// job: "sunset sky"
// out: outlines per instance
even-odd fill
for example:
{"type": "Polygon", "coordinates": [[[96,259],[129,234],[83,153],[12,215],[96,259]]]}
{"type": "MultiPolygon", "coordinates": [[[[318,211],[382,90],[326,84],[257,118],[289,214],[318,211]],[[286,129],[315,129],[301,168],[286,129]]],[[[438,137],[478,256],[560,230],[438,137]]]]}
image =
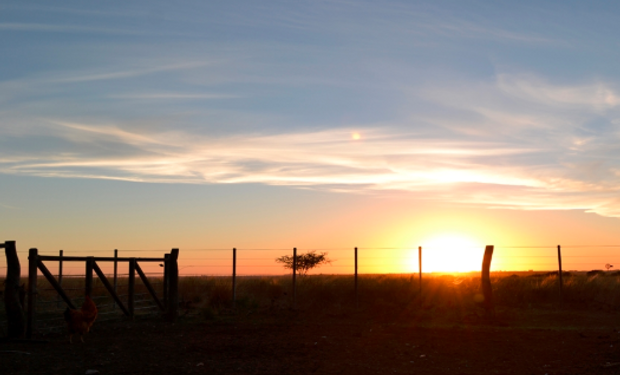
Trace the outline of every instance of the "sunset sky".
{"type": "Polygon", "coordinates": [[[193,1],[23,2],[6,0],[0,6],[0,240],[16,240],[23,264],[31,246],[46,254],[112,254],[112,250],[154,250],[131,254],[150,255],[180,247],[184,273],[227,273],[228,260],[213,270],[202,267],[212,259],[229,259],[231,252],[204,249],[245,249],[247,273],[285,272],[272,260],[292,248],[327,250],[335,261],[322,272],[350,273],[352,249],[360,246],[366,272],[410,272],[417,269],[417,246],[424,246],[429,272],[476,269],[485,245],[496,245],[494,270],[555,269],[556,245],[566,246],[565,269],[602,269],[607,262],[620,262],[620,4],[600,1],[424,1],[408,2],[320,1],[193,1]]]}

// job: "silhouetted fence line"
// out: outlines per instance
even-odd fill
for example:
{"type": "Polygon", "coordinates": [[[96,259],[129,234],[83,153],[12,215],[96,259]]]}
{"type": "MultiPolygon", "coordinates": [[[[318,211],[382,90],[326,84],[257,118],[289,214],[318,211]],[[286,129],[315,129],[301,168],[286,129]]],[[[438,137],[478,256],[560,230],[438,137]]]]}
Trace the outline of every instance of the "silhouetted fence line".
{"type": "MultiPolygon", "coordinates": [[[[315,248],[302,249],[295,247],[288,249],[275,248],[189,249],[184,251],[184,258],[179,261],[177,248],[161,257],[146,257],[124,256],[132,252],[153,253],[153,250],[114,250],[114,257],[68,255],[65,250],[59,250],[58,255],[40,255],[37,249],[30,249],[28,267],[27,300],[21,303],[21,311],[26,311],[26,334],[31,337],[35,320],[43,322],[53,309],[65,305],[75,308],[73,301],[81,290],[83,296],[108,291],[108,298],[99,300],[102,308],[120,309],[125,316],[133,317],[135,311],[155,308],[163,312],[168,319],[175,319],[179,305],[178,280],[180,270],[188,269],[182,274],[190,275],[191,270],[202,270],[196,274],[213,276],[212,271],[217,270],[219,276],[230,277],[230,297],[233,309],[238,305],[238,278],[266,271],[262,276],[278,274],[275,269],[283,270],[282,265],[275,262],[276,255],[292,254],[292,271],[279,274],[290,276],[290,293],[287,297],[293,309],[297,306],[299,295],[298,285],[300,281],[297,257],[308,251],[322,251],[336,254],[338,263],[335,274],[350,277],[351,295],[356,307],[360,307],[360,293],[359,278],[365,274],[383,274],[382,270],[395,264],[407,269],[399,274],[412,274],[410,281],[412,291],[422,295],[427,282],[423,278],[423,261],[427,270],[436,249],[419,247],[415,248],[387,247],[315,248]],[[58,262],[57,272],[54,276],[43,262],[58,262]],[[163,266],[163,275],[148,268],[148,264],[163,266]],[[136,274],[140,278],[144,294],[136,291],[136,274]],[[43,299],[42,292],[56,292],[52,299],[43,299]],[[75,286],[75,279],[84,279],[84,287],[75,286]],[[119,271],[119,262],[127,265],[128,271],[119,271]],[[49,284],[43,287],[43,280],[49,284]]],[[[556,275],[558,305],[562,307],[565,297],[564,288],[566,269],[603,265],[603,259],[608,262],[608,270],[614,266],[610,263],[620,263],[620,254],[610,250],[620,249],[620,245],[530,246],[488,246],[484,249],[475,249],[476,263],[480,265],[480,291],[487,311],[493,311],[493,287],[491,283],[491,269],[496,271],[507,265],[514,267],[522,264],[522,271],[532,271],[533,267],[556,275]],[[584,249],[600,249],[590,255],[578,255],[584,249]]],[[[19,299],[19,276],[15,282],[15,267],[14,262],[18,254],[13,240],[0,244],[7,255],[7,266],[0,266],[0,270],[7,270],[4,296],[6,321],[0,320],[12,332],[19,332],[19,318],[10,318],[8,298],[19,299]],[[12,251],[16,255],[9,261],[9,255],[12,251]]],[[[112,312],[102,310],[102,314],[112,316],[112,312]]],[[[92,250],[97,255],[105,250],[92,250]]],[[[58,327],[50,322],[49,327],[58,327]]]]}

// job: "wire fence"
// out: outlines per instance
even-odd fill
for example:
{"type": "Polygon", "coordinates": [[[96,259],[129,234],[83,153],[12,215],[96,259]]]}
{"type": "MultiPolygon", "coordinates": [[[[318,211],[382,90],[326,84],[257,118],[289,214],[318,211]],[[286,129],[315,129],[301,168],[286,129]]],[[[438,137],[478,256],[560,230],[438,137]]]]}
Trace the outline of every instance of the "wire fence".
{"type": "MultiPolygon", "coordinates": [[[[428,247],[298,248],[297,254],[311,252],[326,253],[330,263],[308,271],[308,275],[339,275],[344,276],[356,274],[405,274],[480,271],[484,249],[467,247],[444,248],[428,247]]],[[[614,271],[620,264],[620,245],[579,245],[551,245],[495,246],[491,268],[491,272],[512,274],[521,272],[534,273],[558,272],[561,264],[562,272],[582,272],[595,270],[609,274],[620,274],[614,271]]],[[[276,259],[293,253],[293,248],[237,248],[235,252],[230,248],[198,248],[179,250],[179,276],[282,276],[291,274],[291,270],[285,268],[276,259]]],[[[62,314],[66,306],[54,289],[44,278],[39,278],[37,308],[37,329],[40,333],[65,331],[66,327],[62,314]]],[[[84,263],[66,262],[46,262],[50,271],[61,281],[63,288],[76,304],[81,304],[84,296],[85,268],[84,263]]],[[[98,322],[120,318],[124,315],[96,277],[93,286],[93,298],[99,309],[98,322]]],[[[137,314],[153,314],[160,313],[156,304],[142,283],[136,281],[135,308],[137,314]]],[[[141,266],[160,298],[164,298],[163,264],[152,262],[141,266]]],[[[117,283],[116,290],[121,299],[127,299],[128,275],[127,263],[123,263],[116,270],[117,283]]],[[[163,250],[126,249],[117,251],[119,257],[146,257],[164,252],[163,250]]],[[[107,262],[100,265],[104,274],[111,280],[115,272],[113,263],[107,262]]],[[[88,250],[87,255],[108,256],[114,255],[114,250],[88,250]]],[[[5,319],[4,305],[0,303],[0,335],[5,334],[5,319]]],[[[22,277],[29,256],[22,250],[18,254],[22,262],[22,277]]],[[[8,269],[3,258],[0,262],[0,281],[8,269]]],[[[64,252],[64,256],[84,256],[85,252],[64,252]]]]}
{"type": "MultiPolygon", "coordinates": [[[[557,245],[500,246],[495,246],[491,271],[515,272],[530,271],[536,272],[553,271],[558,269],[557,245]]],[[[359,247],[357,261],[359,274],[419,273],[418,247],[407,248],[391,247],[359,247]]],[[[224,276],[232,274],[233,260],[233,248],[198,248],[196,249],[181,249],[179,259],[179,276],[197,275],[224,276]]],[[[422,264],[423,272],[456,272],[479,271],[484,248],[459,247],[452,248],[422,247],[422,264]]],[[[582,271],[603,270],[608,264],[613,271],[614,264],[620,267],[620,245],[563,245],[561,258],[563,270],[582,271]]],[[[279,257],[292,254],[293,249],[273,248],[237,248],[236,261],[236,274],[240,276],[263,275],[283,275],[291,272],[275,260],[279,257]]],[[[298,248],[298,254],[309,252],[326,253],[330,263],[309,271],[309,274],[353,274],[355,265],[354,248],[298,248]]],[[[83,264],[71,263],[64,263],[61,270],[63,277],[78,277],[85,272],[83,264]]],[[[164,252],[166,250],[151,250],[130,249],[117,251],[120,257],[147,256],[164,252]]],[[[161,273],[163,264],[150,263],[143,266],[144,272],[151,275],[161,273]]],[[[88,255],[104,256],[113,254],[113,250],[88,250],[88,255]]],[[[101,264],[102,271],[107,274],[113,274],[112,263],[101,264]]],[[[0,275],[6,274],[6,261],[0,258],[0,275]]],[[[84,256],[84,252],[65,252],[64,256],[84,256]]],[[[22,250],[17,252],[24,264],[28,253],[22,250]]],[[[127,270],[118,269],[119,276],[127,275],[127,270]]]]}

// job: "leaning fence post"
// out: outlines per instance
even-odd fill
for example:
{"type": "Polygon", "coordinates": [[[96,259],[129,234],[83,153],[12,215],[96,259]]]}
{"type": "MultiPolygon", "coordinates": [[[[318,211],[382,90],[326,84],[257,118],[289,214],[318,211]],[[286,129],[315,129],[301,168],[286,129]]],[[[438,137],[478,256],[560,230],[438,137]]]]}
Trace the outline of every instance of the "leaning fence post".
{"type": "Polygon", "coordinates": [[[359,306],[358,282],[358,249],[359,248],[355,247],[354,252],[354,272],[355,298],[355,305],[357,309],[359,306]]]}
{"type": "Polygon", "coordinates": [[[484,300],[484,306],[487,312],[487,313],[494,314],[494,304],[492,292],[492,288],[490,278],[490,268],[494,247],[493,245],[487,245],[485,250],[482,267],[482,289],[484,300]]]}
{"type": "Polygon", "coordinates": [[[29,274],[28,277],[29,281],[28,286],[28,298],[27,319],[26,338],[31,339],[35,324],[35,310],[36,306],[37,284],[37,272],[38,250],[35,248],[31,248],[29,251],[29,265],[28,269],[29,274]]]}
{"type": "Polygon", "coordinates": [[[419,287],[420,295],[422,292],[422,248],[420,245],[418,248],[419,266],[419,287]]]}
{"type": "MultiPolygon", "coordinates": [[[[118,251],[116,248],[114,251],[114,261],[113,265],[114,269],[113,280],[113,288],[115,293],[117,293],[117,289],[118,271],[118,251]]],[[[116,302],[114,302],[113,307],[115,310],[116,306],[116,302]]]]}
{"type": "Polygon", "coordinates": [[[233,248],[233,256],[232,277],[232,304],[233,310],[236,306],[236,258],[237,252],[236,248],[233,248]]]}
{"type": "Polygon", "coordinates": [[[169,292],[168,296],[169,300],[168,311],[168,320],[173,323],[176,319],[178,314],[178,274],[178,261],[179,249],[172,249],[169,260],[170,264],[169,275],[169,292]]]}
{"type": "Polygon", "coordinates": [[[90,256],[88,256],[86,261],[85,282],[85,296],[92,297],[93,283],[93,267],[94,257],[90,256]]]}
{"type": "Polygon", "coordinates": [[[558,256],[559,276],[559,293],[560,305],[564,304],[563,303],[563,284],[562,267],[561,246],[559,245],[557,246],[558,256]]]}
{"type": "Polygon", "coordinates": [[[297,261],[297,250],[295,247],[293,250],[293,255],[292,284],[292,299],[293,297],[292,303],[292,307],[296,309],[296,281],[297,261]]]}
{"type": "Polygon", "coordinates": [[[131,319],[134,319],[135,285],[135,270],[136,260],[132,257],[129,261],[128,289],[128,309],[131,319]]]}
{"type": "Polygon", "coordinates": [[[0,249],[2,246],[5,250],[7,269],[4,290],[4,300],[7,322],[7,336],[10,338],[19,338],[23,336],[25,331],[25,321],[23,301],[23,292],[20,293],[20,285],[21,269],[18,256],[17,255],[15,241],[7,241],[4,243],[0,244],[0,249]]]}

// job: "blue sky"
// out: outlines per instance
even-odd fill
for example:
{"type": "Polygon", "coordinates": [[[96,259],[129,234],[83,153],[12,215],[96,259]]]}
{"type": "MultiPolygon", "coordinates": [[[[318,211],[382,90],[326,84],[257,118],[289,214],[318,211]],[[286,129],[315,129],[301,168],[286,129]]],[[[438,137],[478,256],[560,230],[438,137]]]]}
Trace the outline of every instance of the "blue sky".
{"type": "MultiPolygon", "coordinates": [[[[56,223],[66,231],[86,215],[101,216],[114,202],[134,201],[135,220],[151,223],[150,209],[193,219],[192,204],[173,205],[179,195],[195,196],[194,203],[217,196],[209,211],[233,225],[237,201],[245,201],[249,207],[261,207],[259,217],[246,218],[248,228],[257,220],[278,224],[292,206],[317,233],[321,233],[320,216],[314,217],[305,201],[337,217],[351,207],[375,207],[379,202],[404,207],[454,207],[503,213],[526,210],[589,212],[616,222],[620,216],[620,77],[618,71],[620,8],[607,2],[499,2],[475,1],[401,2],[314,1],[310,2],[70,2],[4,2],[0,7],[0,180],[0,213],[25,220],[41,206],[56,214],[68,207],[74,213],[56,223]],[[54,191],[80,191],[80,197],[54,198],[54,191]]],[[[5,237],[23,236],[27,241],[49,243],[49,237],[36,236],[13,223],[6,223],[5,237]]],[[[134,215],[121,204],[117,220],[134,215]]],[[[93,222],[93,226],[114,227],[106,220],[93,222]]],[[[126,238],[122,231],[112,230],[107,236],[126,238]]],[[[44,233],[49,222],[42,221],[38,233],[44,233]]],[[[218,236],[233,235],[222,228],[218,236]]],[[[197,239],[199,229],[187,235],[197,239]]],[[[172,232],[165,243],[176,241],[172,232]]]]}

